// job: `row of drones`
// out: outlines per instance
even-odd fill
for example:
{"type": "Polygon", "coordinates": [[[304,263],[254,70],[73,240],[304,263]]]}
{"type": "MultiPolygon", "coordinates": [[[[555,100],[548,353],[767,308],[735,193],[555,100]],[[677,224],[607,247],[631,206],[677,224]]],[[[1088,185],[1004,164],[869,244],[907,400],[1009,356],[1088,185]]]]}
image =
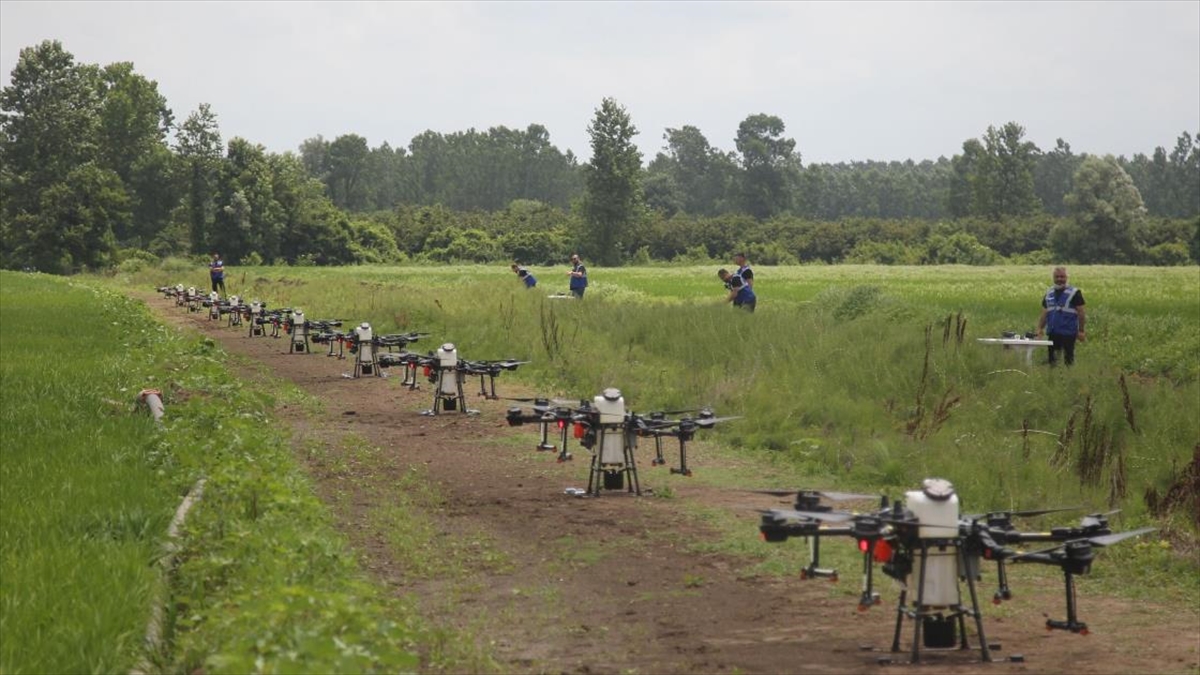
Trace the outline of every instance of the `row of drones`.
{"type": "MultiPolygon", "coordinates": [[[[1070,510],[998,511],[976,514],[961,514],[958,496],[951,482],[933,477],[898,501],[882,496],[815,490],[756,490],[776,498],[795,495],[792,508],[762,509],[758,530],[764,541],[776,544],[797,536],[809,542],[810,562],[800,573],[801,579],[838,579],[837,570],[820,567],[820,541],[827,536],[854,539],[862,556],[863,585],[857,608],[862,612],[881,602],[875,587],[875,566],[900,586],[891,651],[900,652],[904,618],[912,620],[911,663],[919,663],[922,650],[970,650],[966,620],[972,619],[982,660],[989,661],[999,646],[986,641],[977,588],[984,562],[996,563],[998,589],[991,599],[997,605],[1013,597],[1008,584],[1007,565],[1029,563],[1056,566],[1063,572],[1067,619],[1047,619],[1045,629],[1088,635],[1087,625],[1078,619],[1075,577],[1089,573],[1097,549],[1155,531],[1153,527],[1114,533],[1108,521],[1113,512],[1087,515],[1076,525],[1035,532],[1018,529],[1012,521],[1070,510]],[[839,510],[827,502],[878,501],[878,507],[859,512],[839,510]],[[1028,544],[1049,544],[1044,548],[1024,553],[1016,548],[1028,544]]],[[[452,342],[422,356],[405,348],[428,333],[375,335],[367,322],[341,333],[342,320],[313,321],[296,308],[271,309],[257,300],[247,304],[234,295],[226,300],[177,285],[157,289],[189,311],[208,309],[214,321],[228,314],[230,327],[249,323],[248,337],[287,335],[292,353],[309,353],[312,344],[328,344],[328,356],[344,359],[346,350],[356,359],[353,376],[380,375],[380,369],[404,366],[406,385],[415,390],[420,368],[434,387],[434,406],[425,415],[457,410],[471,414],[462,391],[466,376],[480,376],[480,396],[496,400],[495,377],[526,362],[461,360],[452,342]]],[[[559,463],[573,459],[567,445],[571,437],[592,454],[588,488],[567,493],[599,497],[605,490],[641,494],[634,453],[639,439],[654,439],[654,466],[665,466],[663,440],[677,439],[679,462],[669,472],[689,476],[687,445],[698,431],[737,417],[717,417],[710,408],[636,413],[628,408],[619,389],[610,388],[590,399],[506,398],[526,405],[507,408],[506,420],[510,426],[537,425],[540,433],[539,451],[557,451],[559,463]]]]}
{"type": "Polygon", "coordinates": [[[421,414],[431,416],[455,410],[474,415],[480,411],[468,407],[463,388],[466,378],[479,376],[480,396],[492,400],[503,399],[528,405],[508,407],[505,418],[510,426],[537,425],[540,431],[539,451],[558,451],[557,462],[572,461],[569,442],[572,438],[592,454],[587,490],[571,490],[571,494],[598,497],[605,491],[623,491],[637,495],[642,494],[635,458],[638,439],[653,439],[655,451],[652,466],[666,466],[664,438],[678,441],[678,465],[669,468],[671,474],[693,475],[687,463],[687,444],[697,432],[736,417],[717,417],[710,408],[636,413],[628,409],[620,390],[609,388],[591,399],[507,398],[496,395],[495,378],[528,362],[512,359],[481,361],[461,359],[453,342],[425,354],[409,351],[407,347],[429,333],[376,334],[367,321],[347,331],[338,330],[348,321],[341,319],[310,320],[299,308],[270,308],[262,301],[243,302],[237,295],[222,300],[216,292],[207,294],[180,284],[155,289],[189,312],[206,311],[213,322],[227,316],[229,327],[248,325],[247,337],[288,338],[290,353],[311,353],[313,344],[328,345],[327,356],[342,359],[353,356],[354,368],[346,377],[383,376],[383,370],[394,367],[404,368],[403,386],[419,390],[418,375],[421,371],[434,390],[432,407],[421,414]],[[551,429],[555,429],[558,446],[551,442],[551,429]]]}

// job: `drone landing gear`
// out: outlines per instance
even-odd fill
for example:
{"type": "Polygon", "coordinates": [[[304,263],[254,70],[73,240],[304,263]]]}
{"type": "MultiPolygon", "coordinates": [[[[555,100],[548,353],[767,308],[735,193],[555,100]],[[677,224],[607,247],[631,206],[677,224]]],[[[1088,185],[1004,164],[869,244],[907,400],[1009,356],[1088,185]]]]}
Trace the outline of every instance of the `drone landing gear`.
{"type": "Polygon", "coordinates": [[[810,563],[807,567],[800,569],[800,576],[801,580],[806,580],[814,578],[828,578],[833,584],[839,581],[838,572],[834,569],[819,567],[820,537],[815,536],[810,538],[810,563]]]}
{"type": "Polygon", "coordinates": [[[899,652],[903,618],[912,618],[914,622],[911,662],[915,664],[920,662],[920,649],[922,645],[931,649],[949,649],[954,648],[956,633],[960,650],[970,649],[966,631],[965,616],[972,616],[975,621],[982,661],[991,662],[991,658],[984,630],[973,575],[965,575],[971,600],[971,607],[966,607],[959,603],[939,607],[926,605],[926,584],[931,548],[944,549],[953,546],[959,569],[967,569],[961,549],[952,541],[940,540],[921,540],[919,572],[917,578],[917,600],[912,606],[907,606],[908,587],[901,591],[897,611],[897,619],[891,652],[899,652]]]}
{"type": "Polygon", "coordinates": [[[633,455],[634,447],[631,437],[621,426],[609,429],[601,428],[597,445],[593,452],[587,494],[599,498],[602,489],[616,491],[623,489],[640,497],[641,493],[636,466],[633,455]],[[604,448],[606,434],[621,434],[623,461],[619,463],[606,462],[604,448]]]}
{"type": "Polygon", "coordinates": [[[437,373],[433,403],[433,408],[420,413],[425,416],[437,416],[440,409],[448,412],[459,410],[465,414],[479,414],[478,410],[467,409],[463,387],[463,376],[461,372],[451,369],[439,369],[437,373]],[[454,377],[453,386],[452,384],[444,379],[448,377],[454,377]]]}
{"type": "Polygon", "coordinates": [[[404,374],[401,385],[406,386],[412,391],[419,389],[417,378],[418,363],[414,360],[404,364],[404,374]]]}
{"type": "Polygon", "coordinates": [[[553,451],[558,450],[556,446],[549,443],[549,421],[543,421],[539,423],[541,435],[541,442],[536,446],[537,451],[553,451]]]}
{"type": "Polygon", "coordinates": [[[1067,617],[1066,621],[1047,619],[1046,624],[1047,631],[1062,630],[1085,636],[1090,633],[1086,623],[1077,620],[1077,608],[1074,575],[1071,571],[1065,569],[1065,586],[1067,609],[1067,617]]]}
{"type": "MultiPolygon", "coordinates": [[[[373,356],[365,356],[366,349],[360,344],[356,354],[353,378],[358,378],[365,375],[368,376],[382,377],[381,369],[375,361],[373,356]]],[[[333,356],[331,343],[331,350],[329,355],[333,356]]]]}

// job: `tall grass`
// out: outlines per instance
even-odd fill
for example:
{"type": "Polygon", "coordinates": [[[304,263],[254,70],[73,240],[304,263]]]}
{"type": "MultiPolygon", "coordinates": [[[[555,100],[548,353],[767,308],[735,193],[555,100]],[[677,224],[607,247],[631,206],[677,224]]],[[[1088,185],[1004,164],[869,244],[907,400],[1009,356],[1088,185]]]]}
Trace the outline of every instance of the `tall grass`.
{"type": "Polygon", "coordinates": [[[156,432],[149,417],[132,414],[135,393],[152,382],[143,350],[161,338],[156,327],[126,321],[132,303],[114,295],[69,289],[62,281],[6,273],[0,286],[0,372],[2,379],[0,478],[0,540],[4,557],[0,565],[0,672],[84,672],[128,670],[140,645],[156,573],[151,565],[178,497],[154,466],[156,432]]]}
{"type": "MultiPolygon", "coordinates": [[[[711,267],[591,269],[592,285],[583,301],[546,298],[548,291],[565,290],[564,269],[533,269],[542,285],[526,292],[506,268],[462,267],[296,269],[256,268],[233,272],[231,290],[278,306],[302,304],[309,316],[371,321],[378,331],[421,330],[432,332],[429,346],[454,341],[465,358],[531,358],[534,362],[509,376],[542,393],[580,397],[617,385],[635,410],[709,404],[721,413],[746,416],[716,434],[727,448],[769,451],[814,476],[831,476],[847,487],[901,492],[928,475],[943,475],[959,485],[968,508],[1000,504],[1028,507],[1080,503],[1096,509],[1120,507],[1128,524],[1147,518],[1143,492],[1166,487],[1189,461],[1200,436],[1200,276],[1195,268],[1073,267],[1070,273],[1087,298],[1089,341],[1079,346],[1075,367],[1049,369],[1040,350],[1032,367],[1019,355],[975,340],[1034,329],[1050,270],[1042,267],[834,267],[757,268],[758,311],[752,315],[730,309],[711,267]]],[[[120,280],[147,285],[180,281],[161,273],[120,280]]]]}
{"type": "Polygon", "coordinates": [[[403,604],[384,603],[382,591],[365,581],[352,554],[291,456],[287,434],[270,423],[271,396],[244,386],[227,370],[226,359],[210,340],[181,337],[152,320],[144,305],[121,296],[54,278],[0,272],[0,362],[3,384],[0,514],[0,673],[127,671],[144,656],[164,671],[247,672],[395,672],[415,669],[420,620],[403,604]],[[158,561],[168,521],[182,495],[200,475],[208,477],[204,498],[191,510],[178,552],[178,571],[167,598],[159,597],[158,561]],[[162,428],[132,410],[134,397],[144,385],[163,389],[168,411],[162,428]],[[146,654],[141,641],[154,601],[169,604],[164,644],[146,654]]]}

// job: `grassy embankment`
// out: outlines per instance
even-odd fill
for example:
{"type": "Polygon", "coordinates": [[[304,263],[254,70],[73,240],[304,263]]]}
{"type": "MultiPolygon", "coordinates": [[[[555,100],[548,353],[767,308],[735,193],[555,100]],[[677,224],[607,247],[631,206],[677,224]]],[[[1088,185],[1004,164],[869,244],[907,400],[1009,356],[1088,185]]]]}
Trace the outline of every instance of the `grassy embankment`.
{"type": "MultiPolygon", "coordinates": [[[[1050,271],[1042,267],[956,267],[910,268],[866,266],[758,268],[759,310],[750,316],[721,304],[722,290],[710,267],[594,269],[585,301],[547,299],[547,293],[566,289],[565,268],[534,269],[540,288],[525,292],[507,268],[465,267],[255,268],[231,270],[229,291],[280,306],[302,306],[309,317],[370,321],[378,331],[421,330],[433,333],[424,349],[452,340],[465,358],[531,358],[534,362],[507,377],[543,394],[580,397],[617,385],[635,410],[710,404],[721,414],[746,416],[714,434],[731,467],[705,479],[741,488],[803,484],[900,494],[931,474],[952,479],[968,510],[1081,505],[1092,512],[1120,507],[1119,527],[1153,523],[1164,528],[1175,553],[1154,542],[1126,545],[1104,554],[1116,570],[1135,565],[1151,577],[1148,585],[1182,590],[1198,598],[1194,523],[1186,506],[1157,519],[1147,511],[1145,491],[1165,492],[1191,460],[1200,435],[1200,279],[1195,268],[1075,267],[1070,272],[1088,300],[1088,342],[1079,347],[1076,367],[1048,369],[1040,350],[1032,367],[1019,354],[976,342],[976,338],[1033,330],[1050,271]]],[[[120,284],[150,285],[203,282],[203,268],[167,268],[118,279],[120,284]]]]}
{"type": "MultiPolygon", "coordinates": [[[[486,657],[429,652],[430,642],[453,643],[444,635],[431,635],[406,603],[387,599],[384,591],[365,580],[351,552],[291,456],[287,435],[269,418],[274,398],[236,379],[211,341],[181,336],[152,320],[144,306],[118,295],[60,278],[0,272],[0,366],[3,377],[0,530],[3,552],[0,575],[0,673],[127,671],[144,658],[162,670],[186,672],[394,672],[417,669],[417,650],[426,653],[425,669],[486,669],[486,657]],[[153,603],[163,598],[159,568],[167,526],[183,494],[202,476],[207,479],[203,497],[190,512],[178,550],[178,562],[163,643],[152,654],[141,643],[153,603]],[[168,411],[162,428],[134,410],[135,395],[144,387],[162,388],[168,411]]],[[[277,395],[299,396],[280,385],[277,395]]]]}

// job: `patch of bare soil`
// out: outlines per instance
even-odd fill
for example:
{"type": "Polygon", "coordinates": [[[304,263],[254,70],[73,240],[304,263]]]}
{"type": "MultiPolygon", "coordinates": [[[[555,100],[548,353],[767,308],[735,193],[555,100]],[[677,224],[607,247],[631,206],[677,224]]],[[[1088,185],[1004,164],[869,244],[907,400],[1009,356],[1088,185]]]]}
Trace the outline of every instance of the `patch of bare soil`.
{"type": "MultiPolygon", "coordinates": [[[[913,625],[904,621],[900,654],[890,652],[895,619],[894,592],[885,588],[885,604],[860,614],[850,598],[832,597],[822,582],[745,575],[746,562],[730,556],[695,552],[687,544],[716,536],[700,522],[680,515],[681,501],[733,509],[727,492],[688,483],[670,499],[609,494],[595,500],[565,496],[564,487],[586,485],[584,451],[571,465],[555,464],[554,453],[534,453],[537,438],[532,428],[508,428],[503,419],[506,404],[468,395],[477,417],[451,412],[432,418],[418,414],[432,404],[428,385],[416,392],[400,386],[400,377],[345,379],[353,363],[325,357],[321,347],[308,354],[289,354],[287,340],[247,336],[247,329],[187,313],[157,295],[138,295],[171,324],[196,330],[326,402],[318,414],[283,405],[278,412],[295,429],[300,445],[316,443],[335,453],[349,434],[383,449],[374,471],[348,476],[300,454],[319,490],[370,572],[398,595],[418,597],[425,617],[439,625],[468,630],[510,672],[617,673],[839,673],[909,671],[971,673],[1143,673],[1196,672],[1200,623],[1196,612],[1086,593],[1080,600],[1081,617],[1092,627],[1089,637],[1044,631],[1045,612],[1062,619],[1063,602],[1059,585],[1024,586],[1002,612],[983,606],[984,626],[996,663],[981,663],[979,650],[922,651],[921,665],[907,664],[913,625]],[[462,532],[481,532],[513,562],[503,567],[482,565],[463,580],[412,579],[369,517],[386,493],[415,466],[435,482],[445,504],[434,517],[447,538],[462,532]],[[527,443],[498,443],[495,439],[518,433],[527,443]],[[1019,653],[1024,662],[1006,660],[1019,653]]],[[[642,461],[642,486],[653,488],[656,472],[642,461]]],[[[992,581],[985,578],[980,602],[989,603],[992,581]]],[[[743,509],[747,529],[756,527],[756,515],[743,509]]],[[[843,583],[858,583],[852,570],[842,570],[843,583]]]]}

